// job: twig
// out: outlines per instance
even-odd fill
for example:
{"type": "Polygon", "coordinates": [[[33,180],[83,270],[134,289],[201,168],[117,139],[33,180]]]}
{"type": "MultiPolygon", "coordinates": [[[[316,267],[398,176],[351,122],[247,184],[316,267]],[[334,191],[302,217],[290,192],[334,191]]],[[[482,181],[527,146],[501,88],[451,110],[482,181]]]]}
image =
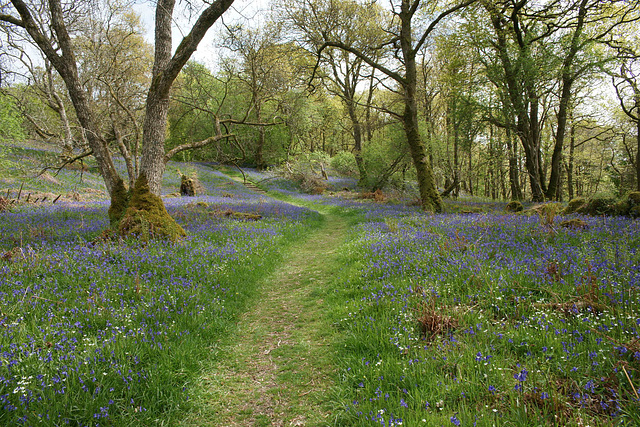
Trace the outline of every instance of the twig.
{"type": "Polygon", "coordinates": [[[640,398],[627,372],[624,365],[621,365],[622,369],[624,372],[633,390],[636,397],[636,399],[640,400],[640,398]]]}
{"type": "Polygon", "coordinates": [[[38,299],[46,301],[51,302],[58,304],[63,304],[63,302],[55,300],[45,298],[35,295],[34,295],[29,298],[34,299],[38,299]]]}

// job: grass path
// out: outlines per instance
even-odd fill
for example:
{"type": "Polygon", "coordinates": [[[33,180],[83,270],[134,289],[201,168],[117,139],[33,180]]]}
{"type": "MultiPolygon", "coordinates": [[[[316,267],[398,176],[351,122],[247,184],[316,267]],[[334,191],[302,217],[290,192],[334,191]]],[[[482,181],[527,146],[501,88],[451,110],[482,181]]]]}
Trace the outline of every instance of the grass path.
{"type": "Polygon", "coordinates": [[[330,347],[332,329],[325,317],[326,308],[323,298],[326,286],[336,269],[336,250],[343,242],[348,226],[347,221],[339,216],[327,213],[322,227],[291,248],[281,267],[265,279],[252,307],[241,319],[236,333],[215,359],[221,361],[208,368],[196,388],[196,399],[192,406],[198,410],[189,414],[181,423],[186,426],[313,426],[330,424],[330,416],[323,398],[331,386],[332,374],[330,347]]]}

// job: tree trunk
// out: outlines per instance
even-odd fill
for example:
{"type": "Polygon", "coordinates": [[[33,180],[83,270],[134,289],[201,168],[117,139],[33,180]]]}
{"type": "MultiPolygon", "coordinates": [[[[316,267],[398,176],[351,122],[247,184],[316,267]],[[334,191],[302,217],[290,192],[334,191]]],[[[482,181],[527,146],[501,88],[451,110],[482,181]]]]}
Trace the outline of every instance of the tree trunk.
{"type": "Polygon", "coordinates": [[[420,135],[416,94],[417,79],[416,53],[413,49],[411,21],[412,14],[409,0],[403,0],[401,7],[400,17],[401,23],[400,40],[406,72],[403,82],[403,93],[405,105],[403,116],[403,125],[412,158],[416,171],[422,207],[425,211],[436,212],[442,212],[442,201],[436,186],[431,163],[429,159],[425,144],[420,135]]]}
{"type": "Polygon", "coordinates": [[[512,139],[511,130],[507,127],[506,132],[506,138],[507,148],[509,152],[509,176],[511,195],[511,200],[523,200],[523,196],[520,185],[519,173],[518,168],[517,145],[512,139]]]}
{"type": "MultiPolygon", "coordinates": [[[[264,126],[258,126],[258,138],[255,151],[255,158],[256,166],[258,170],[264,170],[266,167],[263,156],[263,151],[265,143],[265,130],[264,126]]],[[[256,119],[258,123],[262,123],[262,117],[261,104],[259,100],[256,100],[255,106],[256,112],[256,119]]]]}
{"type": "Polygon", "coordinates": [[[640,191],[640,95],[637,94],[635,104],[638,119],[636,121],[637,134],[636,155],[635,165],[636,171],[636,187],[637,191],[640,191]]]}
{"type": "Polygon", "coordinates": [[[362,154],[362,127],[357,116],[353,99],[349,99],[345,98],[348,113],[351,120],[353,129],[354,147],[353,151],[359,173],[359,177],[358,186],[362,186],[366,185],[367,175],[362,154]]]}
{"type": "Polygon", "coordinates": [[[573,114],[571,114],[571,126],[570,137],[569,154],[567,163],[566,167],[567,173],[567,188],[569,199],[570,200],[574,198],[574,179],[573,175],[574,163],[575,137],[575,124],[573,121],[573,114]]]}
{"type": "Polygon", "coordinates": [[[471,196],[475,195],[474,194],[473,184],[472,177],[473,170],[472,159],[472,151],[471,146],[469,146],[468,155],[468,165],[469,169],[468,178],[468,189],[471,196]]]}

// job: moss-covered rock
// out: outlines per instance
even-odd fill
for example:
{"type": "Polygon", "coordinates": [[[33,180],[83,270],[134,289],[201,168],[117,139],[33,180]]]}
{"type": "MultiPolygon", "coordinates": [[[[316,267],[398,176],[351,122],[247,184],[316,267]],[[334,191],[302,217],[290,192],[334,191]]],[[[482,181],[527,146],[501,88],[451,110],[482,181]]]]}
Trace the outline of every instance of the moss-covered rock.
{"type": "Polygon", "coordinates": [[[150,192],[148,182],[145,176],[141,175],[136,182],[134,187],[126,210],[118,225],[118,234],[121,236],[135,235],[144,240],[152,238],[164,238],[172,240],[176,240],[186,235],[184,230],[167,212],[161,198],[150,192]]]}
{"type": "Polygon", "coordinates": [[[577,210],[576,212],[582,214],[595,216],[602,215],[616,215],[616,200],[611,198],[601,197],[595,197],[588,200],[587,204],[577,210]]]}
{"type": "Polygon", "coordinates": [[[583,197],[578,197],[569,201],[568,205],[563,209],[561,213],[564,215],[567,215],[572,214],[576,212],[581,208],[587,204],[587,200],[583,197]]]}
{"type": "Polygon", "coordinates": [[[521,202],[516,200],[512,201],[510,201],[507,205],[505,209],[508,212],[521,212],[525,209],[524,208],[521,202]]]}
{"type": "Polygon", "coordinates": [[[180,195],[184,196],[188,196],[192,197],[197,195],[196,184],[195,180],[185,175],[181,175],[180,195]]]}
{"type": "Polygon", "coordinates": [[[527,215],[550,216],[554,216],[560,213],[563,209],[563,205],[558,202],[549,202],[535,205],[523,212],[527,215]]]}

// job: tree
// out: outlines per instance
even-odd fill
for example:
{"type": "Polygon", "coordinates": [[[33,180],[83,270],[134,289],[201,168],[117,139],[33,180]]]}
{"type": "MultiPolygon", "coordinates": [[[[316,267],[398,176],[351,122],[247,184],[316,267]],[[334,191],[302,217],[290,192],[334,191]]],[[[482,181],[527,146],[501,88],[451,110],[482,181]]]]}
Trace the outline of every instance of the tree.
{"type": "MultiPolygon", "coordinates": [[[[249,107],[244,114],[246,118],[253,113],[255,120],[255,124],[265,124],[256,126],[258,135],[254,151],[254,160],[258,169],[265,169],[267,165],[264,154],[267,124],[266,120],[268,104],[277,104],[279,98],[289,90],[293,80],[292,46],[281,41],[281,29],[279,24],[269,22],[260,29],[251,29],[239,25],[226,27],[226,32],[224,46],[236,54],[240,61],[239,70],[233,73],[233,77],[239,80],[250,95],[249,107]]],[[[277,108],[272,107],[269,122],[273,123],[277,115],[277,108]]]]}
{"type": "MultiPolygon", "coordinates": [[[[227,137],[220,132],[204,141],[187,143],[166,154],[164,146],[169,102],[169,92],[180,71],[187,62],[208,30],[232,4],[234,0],[215,0],[204,7],[190,30],[172,54],[172,25],[176,2],[172,0],[158,0],[156,5],[154,58],[151,83],[147,92],[142,137],[142,153],[139,173],[135,186],[139,194],[132,194],[131,203],[142,201],[140,193],[149,193],[159,216],[163,217],[163,226],[171,222],[158,195],[161,188],[161,179],[170,156],[178,152],[200,146],[227,137]]],[[[104,135],[101,131],[94,108],[89,101],[87,89],[80,78],[77,47],[73,40],[74,7],[70,9],[60,0],[48,0],[45,4],[39,1],[12,0],[4,6],[0,15],[0,21],[9,24],[13,30],[25,32],[38,47],[64,81],[80,124],[111,197],[110,218],[113,224],[119,221],[129,205],[129,199],[122,179],[116,169],[104,135]]],[[[138,211],[143,212],[149,210],[140,204],[138,211]]],[[[87,6],[85,3],[73,3],[87,6]]],[[[178,234],[184,233],[178,228],[178,234]]]]}
{"type": "Polygon", "coordinates": [[[400,65],[394,69],[392,64],[388,66],[380,61],[376,61],[370,54],[340,41],[326,40],[318,53],[328,47],[337,47],[353,54],[360,58],[368,65],[392,79],[399,87],[403,98],[404,110],[396,116],[402,121],[410,152],[416,172],[422,207],[425,211],[438,212],[442,211],[442,203],[440,195],[436,188],[432,165],[429,159],[426,146],[420,132],[418,115],[417,70],[417,57],[427,39],[442,20],[452,14],[473,3],[476,0],[468,0],[450,7],[440,13],[436,13],[432,10],[425,10],[428,5],[419,0],[403,0],[392,4],[393,19],[391,27],[384,29],[388,36],[386,40],[377,47],[381,48],[391,48],[394,53],[394,59],[400,65]],[[424,23],[418,27],[425,28],[414,35],[414,26],[420,16],[428,16],[432,14],[436,16],[428,24],[424,23]]]}
{"type": "Polygon", "coordinates": [[[638,3],[623,1],[603,2],[596,0],[576,0],[568,2],[537,3],[526,0],[501,2],[482,1],[489,18],[495,35],[491,41],[498,58],[502,74],[498,79],[500,87],[505,91],[507,107],[516,120],[501,123],[503,127],[508,125],[518,136],[524,149],[532,196],[535,201],[559,198],[562,167],[562,156],[568,115],[576,81],[597,68],[607,59],[595,54],[592,48],[595,44],[605,42],[611,38],[615,29],[638,19],[638,3]],[[541,142],[545,113],[545,102],[552,94],[557,98],[556,125],[548,186],[545,177],[541,142]]]}
{"type": "Polygon", "coordinates": [[[624,113],[636,127],[636,140],[635,155],[634,157],[632,146],[626,143],[626,138],[623,139],[623,145],[628,156],[636,172],[636,189],[640,192],[640,85],[638,78],[640,71],[640,57],[631,50],[626,50],[626,60],[620,65],[619,72],[612,75],[612,80],[621,108],[624,113]]]}
{"type": "Polygon", "coordinates": [[[314,1],[298,0],[286,3],[286,19],[299,46],[317,57],[320,70],[316,70],[314,77],[320,78],[327,90],[341,99],[351,124],[350,132],[353,138],[353,152],[359,173],[359,185],[364,186],[367,181],[367,174],[362,155],[364,141],[371,138],[370,112],[372,98],[376,85],[375,69],[368,66],[362,58],[345,50],[322,46],[326,40],[338,41],[368,54],[372,60],[379,61],[384,54],[383,50],[369,48],[383,43],[385,35],[379,25],[387,19],[383,10],[375,3],[361,4],[355,1],[314,1]],[[362,94],[363,83],[368,81],[368,90],[362,94]]]}

